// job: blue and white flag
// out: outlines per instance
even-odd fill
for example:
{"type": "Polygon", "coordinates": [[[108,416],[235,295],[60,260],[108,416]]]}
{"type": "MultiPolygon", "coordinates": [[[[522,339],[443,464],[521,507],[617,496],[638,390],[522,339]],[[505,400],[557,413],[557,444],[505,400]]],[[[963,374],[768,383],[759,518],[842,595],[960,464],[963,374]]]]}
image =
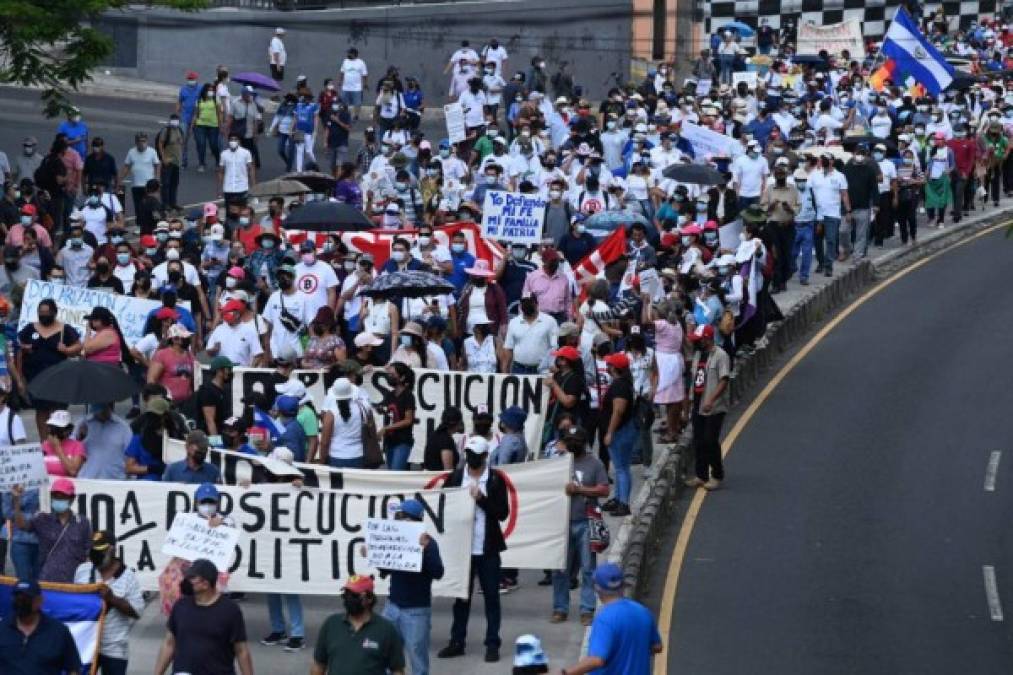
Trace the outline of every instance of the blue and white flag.
{"type": "MultiPolygon", "coordinates": [[[[43,594],[43,605],[42,610],[47,616],[59,620],[67,626],[75,641],[83,668],[82,673],[91,673],[98,651],[101,635],[103,612],[103,603],[97,585],[90,584],[84,585],[41,583],[43,594]]],[[[0,621],[13,621],[13,588],[18,579],[10,577],[0,577],[0,621]]]]}
{"type": "Polygon", "coordinates": [[[945,89],[954,79],[954,70],[939,51],[929,43],[919,30],[916,23],[903,8],[899,8],[896,13],[884,39],[882,47],[883,54],[896,62],[899,71],[914,78],[917,82],[923,85],[929,93],[936,95],[945,89]]]}

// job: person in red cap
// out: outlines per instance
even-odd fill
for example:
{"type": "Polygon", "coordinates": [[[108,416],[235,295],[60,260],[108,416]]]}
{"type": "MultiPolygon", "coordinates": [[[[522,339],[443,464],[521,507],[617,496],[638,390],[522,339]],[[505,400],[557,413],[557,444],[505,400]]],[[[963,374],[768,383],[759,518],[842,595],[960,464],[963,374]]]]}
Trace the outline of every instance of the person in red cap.
{"type": "MultiPolygon", "coordinates": [[[[550,434],[556,429],[556,418],[566,412],[574,414],[582,425],[587,415],[588,397],[581,354],[575,346],[565,346],[552,353],[555,360],[553,374],[545,379],[550,393],[550,398],[545,427],[546,432],[550,434]]],[[[543,442],[553,440],[549,437],[544,437],[543,442]]]]}
{"type": "Polygon", "coordinates": [[[720,347],[715,344],[715,331],[713,325],[705,324],[696,327],[689,337],[696,350],[691,365],[692,382],[690,391],[695,459],[695,476],[685,482],[690,487],[703,487],[708,490],[718,489],[724,477],[720,441],[721,428],[730,404],[729,383],[731,364],[728,354],[720,347]]]}
{"type": "Polygon", "coordinates": [[[222,355],[238,366],[247,367],[259,367],[263,359],[263,350],[260,339],[252,322],[242,322],[242,316],[246,309],[246,303],[240,300],[229,300],[222,308],[223,323],[219,324],[208,337],[206,350],[210,356],[222,355]]]}
{"type": "Polygon", "coordinates": [[[21,206],[19,212],[19,222],[10,227],[5,242],[6,244],[19,247],[23,245],[23,238],[25,230],[32,229],[38,236],[38,242],[40,246],[51,249],[52,241],[47,229],[38,222],[38,208],[33,204],[28,203],[21,206]]]}
{"type": "Polygon", "coordinates": [[[615,495],[602,506],[602,510],[608,511],[618,517],[630,515],[629,503],[632,483],[631,464],[633,448],[637,435],[635,421],[635,395],[628,356],[621,352],[606,355],[604,359],[611,381],[602,399],[600,424],[604,427],[603,444],[608,450],[609,457],[614,468],[615,480],[615,495]]]}
{"type": "Polygon", "coordinates": [[[316,644],[310,669],[310,675],[342,675],[349,672],[358,675],[369,675],[404,674],[405,662],[403,641],[396,627],[387,619],[373,611],[376,603],[373,578],[367,576],[351,575],[342,588],[342,598],[345,610],[345,614],[333,614],[326,619],[321,628],[316,644]]]}
{"type": "Polygon", "coordinates": [[[15,526],[21,530],[34,533],[38,539],[40,568],[37,580],[65,583],[73,583],[75,571],[79,565],[87,560],[92,536],[91,526],[88,520],[73,513],[72,503],[76,493],[74,482],[65,476],[52,481],[50,488],[50,512],[38,512],[28,520],[22,511],[21,500],[25,490],[20,484],[11,489],[15,526]]]}

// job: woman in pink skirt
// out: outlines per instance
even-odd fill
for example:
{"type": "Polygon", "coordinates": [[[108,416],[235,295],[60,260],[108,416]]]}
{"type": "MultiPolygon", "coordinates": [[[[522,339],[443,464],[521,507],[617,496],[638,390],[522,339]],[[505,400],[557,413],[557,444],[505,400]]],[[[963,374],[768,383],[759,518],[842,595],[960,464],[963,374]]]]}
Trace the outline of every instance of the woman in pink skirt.
{"type": "Polygon", "coordinates": [[[658,381],[654,402],[665,406],[667,430],[660,440],[666,443],[675,443],[682,430],[685,395],[683,347],[684,333],[677,314],[675,305],[670,301],[663,301],[655,308],[649,303],[644,303],[643,316],[643,324],[653,324],[655,331],[655,356],[658,372],[658,381]]]}

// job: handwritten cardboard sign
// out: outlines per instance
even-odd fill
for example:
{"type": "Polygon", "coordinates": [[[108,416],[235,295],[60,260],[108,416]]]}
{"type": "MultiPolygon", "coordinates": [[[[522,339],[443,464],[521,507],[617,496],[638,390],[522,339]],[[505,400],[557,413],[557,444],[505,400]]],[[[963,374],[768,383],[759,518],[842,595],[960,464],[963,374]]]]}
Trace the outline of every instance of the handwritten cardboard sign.
{"type": "Polygon", "coordinates": [[[544,199],[536,195],[499,191],[487,191],[485,197],[482,214],[482,236],[495,240],[506,241],[512,243],[537,244],[541,242],[546,204],[544,199]]]}
{"type": "Polygon", "coordinates": [[[37,488],[47,484],[48,478],[44,462],[44,455],[40,444],[23,444],[11,446],[0,446],[0,491],[7,490],[16,485],[21,485],[27,489],[37,488]]]}
{"type": "Polygon", "coordinates": [[[184,513],[176,516],[162,546],[162,553],[190,561],[203,558],[211,561],[220,569],[228,569],[232,561],[235,547],[239,540],[240,532],[238,528],[222,524],[217,527],[211,527],[206,520],[193,513],[184,513]]]}
{"type": "Polygon", "coordinates": [[[416,522],[369,518],[366,522],[366,536],[367,556],[369,565],[381,569],[410,572],[421,572],[423,549],[419,542],[420,536],[424,531],[424,524],[416,522]]]}
{"type": "Polygon", "coordinates": [[[444,110],[449,143],[457,143],[465,140],[467,135],[464,110],[462,104],[457,102],[444,105],[444,110]]]}

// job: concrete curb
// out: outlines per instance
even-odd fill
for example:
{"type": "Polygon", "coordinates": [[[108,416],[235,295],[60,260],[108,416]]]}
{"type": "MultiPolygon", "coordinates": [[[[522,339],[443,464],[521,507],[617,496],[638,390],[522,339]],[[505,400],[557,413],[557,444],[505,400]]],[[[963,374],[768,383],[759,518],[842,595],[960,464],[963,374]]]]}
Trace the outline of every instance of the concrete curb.
{"type": "MultiPolygon", "coordinates": [[[[917,245],[884,253],[874,261],[866,260],[854,266],[825,286],[817,290],[784,313],[784,321],[767,328],[766,343],[751,354],[737,358],[730,385],[733,404],[741,402],[757,387],[764,383],[766,372],[781,354],[803,339],[810,330],[837,309],[882,278],[965,239],[970,235],[1013,217],[1013,206],[968,219],[941,232],[933,232],[917,245]]],[[[661,530],[676,515],[678,499],[685,488],[682,477],[690,462],[692,435],[688,428],[676,443],[655,454],[655,471],[643,484],[631,504],[632,515],[626,519],[614,537],[607,559],[623,567],[626,587],[635,597],[646,591],[647,571],[659,543],[661,530]]]]}

